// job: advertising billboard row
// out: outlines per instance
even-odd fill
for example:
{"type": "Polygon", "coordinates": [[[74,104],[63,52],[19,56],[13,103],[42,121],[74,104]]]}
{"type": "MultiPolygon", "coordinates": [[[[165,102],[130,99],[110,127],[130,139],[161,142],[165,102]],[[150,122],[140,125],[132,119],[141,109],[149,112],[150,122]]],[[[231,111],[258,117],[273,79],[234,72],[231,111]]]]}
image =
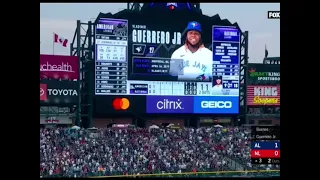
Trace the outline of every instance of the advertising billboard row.
{"type": "Polygon", "coordinates": [[[280,106],[280,85],[275,85],[277,86],[248,86],[247,89],[247,105],[252,106],[259,106],[263,105],[268,106],[280,106]]]}
{"type": "Polygon", "coordinates": [[[40,80],[40,105],[59,105],[76,104],[78,100],[78,92],[77,87],[78,83],[75,81],[68,81],[48,80],[40,80]]]}
{"type": "Polygon", "coordinates": [[[73,80],[78,80],[79,78],[79,74],[78,57],[74,56],[49,55],[41,54],[40,55],[40,79],[52,79],[73,80]]]}
{"type": "Polygon", "coordinates": [[[97,114],[110,113],[122,113],[145,114],[236,114],[239,112],[239,108],[238,97],[228,96],[230,97],[203,96],[198,97],[190,96],[151,96],[143,97],[131,96],[115,97],[105,96],[102,99],[99,95],[99,98],[96,98],[96,105],[95,109],[97,114]]]}
{"type": "Polygon", "coordinates": [[[280,65],[272,64],[257,64],[252,63],[248,64],[248,72],[249,70],[248,77],[248,84],[253,85],[275,85],[280,84],[280,65]]]}
{"type": "Polygon", "coordinates": [[[218,97],[206,96],[194,97],[188,96],[190,97],[182,96],[148,96],[146,103],[146,113],[169,113],[167,114],[175,113],[179,113],[186,114],[190,113],[201,114],[233,114],[238,113],[238,97],[218,97]]]}

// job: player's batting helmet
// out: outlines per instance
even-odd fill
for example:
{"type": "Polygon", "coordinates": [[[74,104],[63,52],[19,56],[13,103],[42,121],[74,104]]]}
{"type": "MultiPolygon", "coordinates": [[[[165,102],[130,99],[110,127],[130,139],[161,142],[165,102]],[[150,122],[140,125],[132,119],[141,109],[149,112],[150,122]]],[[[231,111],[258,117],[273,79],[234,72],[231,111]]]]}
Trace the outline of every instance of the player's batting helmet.
{"type": "Polygon", "coordinates": [[[188,23],[187,30],[188,31],[194,30],[199,32],[200,34],[202,31],[201,24],[195,21],[192,21],[188,23]]]}

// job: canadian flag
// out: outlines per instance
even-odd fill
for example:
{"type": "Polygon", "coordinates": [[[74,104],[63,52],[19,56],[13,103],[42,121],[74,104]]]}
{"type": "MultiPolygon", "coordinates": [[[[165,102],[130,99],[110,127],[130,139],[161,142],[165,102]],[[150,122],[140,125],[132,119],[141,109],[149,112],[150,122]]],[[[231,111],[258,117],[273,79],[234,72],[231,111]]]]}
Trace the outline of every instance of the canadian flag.
{"type": "Polygon", "coordinates": [[[60,43],[63,47],[67,47],[68,39],[66,39],[62,37],[55,33],[54,34],[54,43],[60,43]]]}

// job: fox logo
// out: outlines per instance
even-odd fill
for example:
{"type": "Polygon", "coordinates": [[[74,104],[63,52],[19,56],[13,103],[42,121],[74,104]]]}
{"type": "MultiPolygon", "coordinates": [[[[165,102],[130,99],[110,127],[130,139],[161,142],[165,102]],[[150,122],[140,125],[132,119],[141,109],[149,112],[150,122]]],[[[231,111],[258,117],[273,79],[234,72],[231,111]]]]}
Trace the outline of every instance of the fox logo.
{"type": "Polygon", "coordinates": [[[268,11],[268,19],[280,19],[280,11],[268,11]]]}

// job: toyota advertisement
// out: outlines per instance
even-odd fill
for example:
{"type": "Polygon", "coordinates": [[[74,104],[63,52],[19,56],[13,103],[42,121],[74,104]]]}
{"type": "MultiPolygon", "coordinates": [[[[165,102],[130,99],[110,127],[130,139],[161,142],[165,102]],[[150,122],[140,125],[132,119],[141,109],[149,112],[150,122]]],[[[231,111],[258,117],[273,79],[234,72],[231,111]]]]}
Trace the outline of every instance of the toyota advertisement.
{"type": "Polygon", "coordinates": [[[79,70],[78,61],[79,61],[78,57],[74,56],[51,55],[40,54],[40,79],[51,79],[72,80],[78,80],[79,78],[79,70]]]}
{"type": "Polygon", "coordinates": [[[146,113],[152,114],[153,113],[160,113],[169,114],[176,113],[187,114],[191,113],[198,114],[236,114],[239,112],[239,108],[238,97],[234,97],[206,96],[195,97],[187,96],[148,96],[146,106],[146,113]]]}
{"type": "Polygon", "coordinates": [[[78,94],[77,89],[78,83],[75,81],[68,81],[48,80],[40,80],[40,105],[65,105],[76,104],[78,101],[78,94]]]}
{"type": "Polygon", "coordinates": [[[247,89],[247,104],[250,106],[280,106],[280,85],[275,85],[277,86],[248,86],[247,89]]]}

